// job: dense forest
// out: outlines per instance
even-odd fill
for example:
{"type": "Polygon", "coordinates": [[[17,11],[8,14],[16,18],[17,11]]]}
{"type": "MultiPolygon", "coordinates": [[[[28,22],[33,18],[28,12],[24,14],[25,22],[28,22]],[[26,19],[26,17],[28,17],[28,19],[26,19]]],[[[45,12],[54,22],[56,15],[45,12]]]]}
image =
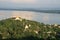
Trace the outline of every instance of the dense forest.
{"type": "Polygon", "coordinates": [[[12,17],[14,18],[3,19],[5,20],[0,20],[0,40],[4,39],[7,40],[60,40],[60,25],[58,24],[46,24],[34,21],[30,20],[23,19],[19,17],[20,18],[12,17]]]}

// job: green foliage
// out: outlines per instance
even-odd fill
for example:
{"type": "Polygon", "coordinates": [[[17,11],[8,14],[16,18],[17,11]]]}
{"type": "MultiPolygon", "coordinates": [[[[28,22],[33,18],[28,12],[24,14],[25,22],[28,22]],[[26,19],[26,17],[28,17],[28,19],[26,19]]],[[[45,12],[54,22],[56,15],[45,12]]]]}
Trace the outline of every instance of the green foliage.
{"type": "Polygon", "coordinates": [[[56,40],[59,39],[58,35],[59,33],[57,32],[60,32],[60,30],[59,26],[56,26],[56,27],[53,25],[52,25],[41,23],[34,21],[23,19],[21,20],[23,21],[17,20],[14,19],[16,18],[8,18],[10,19],[1,20],[0,23],[0,39],[8,39],[13,38],[17,39],[26,37],[30,37],[31,36],[36,37],[40,39],[43,38],[44,40],[51,39],[52,40],[52,39],[56,40]],[[29,27],[25,29],[26,24],[28,26],[29,27]]]}

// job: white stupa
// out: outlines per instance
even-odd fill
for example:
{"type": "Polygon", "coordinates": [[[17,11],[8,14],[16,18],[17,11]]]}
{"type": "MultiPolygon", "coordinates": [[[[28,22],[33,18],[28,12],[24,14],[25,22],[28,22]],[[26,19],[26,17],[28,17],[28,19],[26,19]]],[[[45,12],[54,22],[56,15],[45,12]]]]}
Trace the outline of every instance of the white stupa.
{"type": "Polygon", "coordinates": [[[21,21],[23,20],[19,17],[15,17],[15,20],[19,20],[21,21]]]}
{"type": "Polygon", "coordinates": [[[38,34],[38,31],[34,30],[35,33],[38,34]]]}
{"type": "Polygon", "coordinates": [[[16,17],[15,20],[20,20],[20,18],[18,17],[16,17]]]}
{"type": "Polygon", "coordinates": [[[26,25],[25,28],[26,29],[30,28],[26,25]]]}
{"type": "Polygon", "coordinates": [[[30,27],[31,27],[30,23],[29,26],[30,27]]]}
{"type": "Polygon", "coordinates": [[[60,28],[60,26],[57,27],[60,28]]]}
{"type": "Polygon", "coordinates": [[[24,31],[25,32],[29,27],[30,26],[26,25],[24,31]]]}
{"type": "Polygon", "coordinates": [[[59,26],[56,24],[54,24],[54,26],[59,26]]]}

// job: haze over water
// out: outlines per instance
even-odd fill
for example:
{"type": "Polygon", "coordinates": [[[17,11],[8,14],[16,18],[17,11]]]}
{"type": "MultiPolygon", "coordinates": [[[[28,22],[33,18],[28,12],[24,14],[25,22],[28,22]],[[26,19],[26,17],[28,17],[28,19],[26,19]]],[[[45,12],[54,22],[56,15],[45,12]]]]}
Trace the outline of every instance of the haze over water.
{"type": "Polygon", "coordinates": [[[47,24],[60,24],[60,14],[54,13],[44,13],[38,12],[26,11],[11,11],[3,10],[5,11],[1,10],[0,11],[0,20],[1,20],[12,17],[17,16],[25,19],[32,20],[40,22],[47,24]]]}

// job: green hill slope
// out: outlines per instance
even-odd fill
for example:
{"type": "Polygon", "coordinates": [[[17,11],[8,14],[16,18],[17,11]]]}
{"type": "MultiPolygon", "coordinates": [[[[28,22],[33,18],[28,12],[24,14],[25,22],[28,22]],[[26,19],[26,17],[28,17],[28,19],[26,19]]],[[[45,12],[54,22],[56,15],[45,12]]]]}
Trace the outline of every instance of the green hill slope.
{"type": "Polygon", "coordinates": [[[20,18],[7,18],[9,19],[1,20],[0,23],[0,39],[16,39],[27,40],[38,40],[42,39],[47,40],[47,39],[54,40],[52,39],[56,40],[59,39],[60,35],[60,26],[55,24],[56,25],[52,25],[41,23],[34,21],[24,19],[20,18]],[[30,38],[31,39],[29,39],[29,38],[30,38]]]}

